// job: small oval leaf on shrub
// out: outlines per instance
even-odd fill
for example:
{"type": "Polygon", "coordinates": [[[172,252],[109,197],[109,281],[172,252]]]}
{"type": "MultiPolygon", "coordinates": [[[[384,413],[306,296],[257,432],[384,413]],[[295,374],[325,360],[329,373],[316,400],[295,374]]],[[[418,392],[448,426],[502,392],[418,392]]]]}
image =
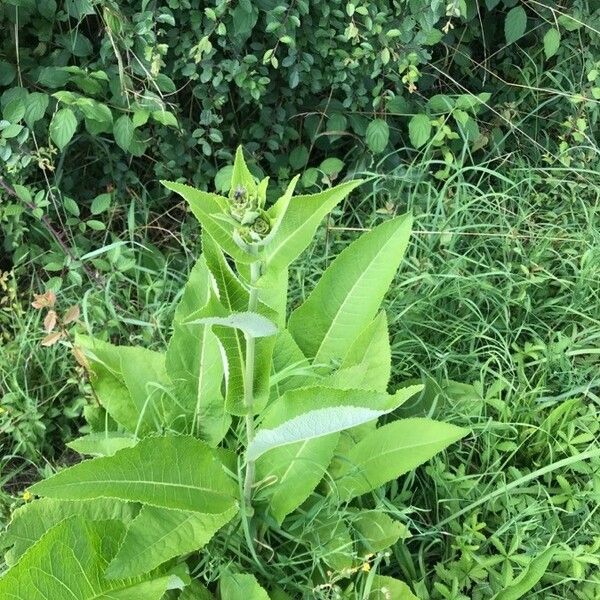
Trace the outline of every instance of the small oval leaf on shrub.
{"type": "Polygon", "coordinates": [[[308,159],[308,149],[303,145],[298,147],[297,147],[290,153],[289,158],[289,162],[291,167],[296,170],[299,170],[305,167],[308,159]]]}
{"type": "Polygon", "coordinates": [[[327,158],[321,163],[320,168],[327,176],[336,175],[343,170],[344,166],[344,162],[337,158],[327,158]]]}
{"type": "Polygon", "coordinates": [[[555,28],[551,28],[545,34],[543,39],[544,49],[544,53],[547,60],[556,54],[560,46],[561,36],[559,31],[555,28]]]}
{"type": "Polygon", "coordinates": [[[90,210],[93,215],[97,215],[102,213],[106,211],[110,207],[111,201],[111,194],[105,193],[97,196],[92,202],[90,210]]]}
{"type": "Polygon", "coordinates": [[[425,144],[429,139],[431,132],[431,125],[429,117],[425,114],[417,114],[410,119],[409,126],[409,136],[411,143],[415,148],[419,148],[425,144]]]}
{"type": "Polygon", "coordinates": [[[127,151],[133,139],[134,126],[132,121],[128,115],[123,115],[118,118],[113,127],[113,133],[116,143],[125,151],[127,151]]]}
{"type": "Polygon", "coordinates": [[[49,130],[50,137],[57,147],[61,150],[67,145],[72,138],[77,127],[77,120],[73,112],[70,108],[62,108],[55,113],[50,123],[49,130]]]}
{"type": "Polygon", "coordinates": [[[368,147],[374,154],[378,154],[384,151],[389,141],[389,127],[386,121],[382,119],[375,119],[367,126],[366,137],[366,142],[368,147]]]}
{"type": "Polygon", "coordinates": [[[506,16],[504,26],[506,43],[510,44],[516,41],[522,37],[526,31],[527,17],[525,10],[522,6],[518,6],[511,9],[506,16]]]}

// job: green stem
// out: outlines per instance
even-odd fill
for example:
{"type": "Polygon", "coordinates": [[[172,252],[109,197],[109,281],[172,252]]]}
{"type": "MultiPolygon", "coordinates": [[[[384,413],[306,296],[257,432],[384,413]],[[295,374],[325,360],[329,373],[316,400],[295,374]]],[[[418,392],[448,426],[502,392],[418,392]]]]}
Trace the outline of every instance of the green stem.
{"type": "MultiPolygon", "coordinates": [[[[256,341],[253,336],[246,334],[246,355],[244,377],[244,402],[247,412],[245,419],[247,441],[248,445],[254,438],[254,418],[253,413],[254,393],[253,395],[256,341]]],[[[250,517],[253,513],[252,504],[252,488],[254,483],[255,465],[254,461],[247,461],[246,465],[244,485],[244,501],[247,513],[250,517]]],[[[251,264],[250,283],[250,289],[248,307],[249,312],[255,312],[258,305],[258,289],[255,284],[260,276],[261,266],[260,261],[256,261],[251,264]]]]}

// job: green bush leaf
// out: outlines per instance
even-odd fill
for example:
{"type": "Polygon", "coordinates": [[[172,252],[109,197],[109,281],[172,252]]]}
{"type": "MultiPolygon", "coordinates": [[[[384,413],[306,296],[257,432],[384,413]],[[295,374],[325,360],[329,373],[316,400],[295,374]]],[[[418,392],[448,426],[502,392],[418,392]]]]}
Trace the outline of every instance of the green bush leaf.
{"type": "Polygon", "coordinates": [[[396,421],[385,425],[370,433],[349,450],[334,475],[341,500],[348,500],[377,488],[424,463],[439,452],[466,435],[468,431],[453,425],[424,418],[413,418],[396,421]]]}
{"type": "Polygon", "coordinates": [[[19,562],[0,578],[0,597],[22,600],[47,600],[51,599],[96,600],[102,598],[124,600],[139,598],[146,600],[161,600],[169,587],[171,576],[164,572],[154,573],[143,578],[108,580],[103,574],[107,563],[116,551],[124,530],[123,524],[116,521],[87,522],[81,517],[75,516],[63,521],[49,531],[22,556],[19,562]]]}
{"type": "Polygon", "coordinates": [[[146,573],[172,558],[184,555],[197,550],[206,545],[217,531],[233,518],[237,511],[237,507],[232,506],[223,513],[206,514],[144,506],[129,526],[117,553],[108,567],[105,574],[108,579],[135,577],[146,573]]]}
{"type": "Polygon", "coordinates": [[[413,116],[409,122],[409,138],[414,148],[419,148],[425,144],[426,144],[430,137],[431,133],[431,123],[427,114],[418,114],[413,116]]]}
{"type": "Polygon", "coordinates": [[[113,129],[113,134],[117,145],[127,152],[133,140],[134,129],[135,129],[131,118],[127,115],[121,115],[114,124],[113,129]]]}
{"type": "Polygon", "coordinates": [[[112,195],[108,193],[97,195],[92,202],[90,209],[91,214],[96,215],[100,214],[106,211],[110,207],[112,199],[112,195]]]}
{"type": "Polygon", "coordinates": [[[560,47],[561,35],[558,29],[554,28],[550,28],[545,34],[543,39],[544,51],[546,59],[553,57],[558,51],[559,47],[560,47]]]}
{"type": "Polygon", "coordinates": [[[164,436],[143,439],[134,447],[121,450],[112,456],[92,459],[63,470],[46,480],[40,482],[31,487],[31,492],[41,496],[69,500],[82,500],[102,497],[143,503],[162,508],[177,509],[205,513],[218,514],[229,509],[234,503],[234,497],[237,492],[237,485],[226,476],[221,465],[210,448],[202,441],[187,436],[164,436]]]}
{"type": "Polygon", "coordinates": [[[67,145],[72,138],[77,127],[77,120],[73,112],[70,108],[62,108],[55,113],[49,125],[49,133],[50,137],[57,147],[61,150],[67,145]]]}
{"type": "Polygon", "coordinates": [[[504,26],[506,43],[509,44],[513,43],[522,37],[526,31],[527,21],[527,15],[525,9],[521,6],[516,6],[509,11],[506,16],[504,26]]]}
{"type": "Polygon", "coordinates": [[[235,574],[227,571],[222,574],[220,581],[220,597],[229,600],[269,600],[268,594],[259,584],[254,576],[249,574],[235,574]]]}
{"type": "Polygon", "coordinates": [[[28,127],[30,127],[44,116],[49,103],[49,97],[47,94],[38,92],[31,92],[26,99],[26,107],[24,119],[28,127]]]}
{"type": "Polygon", "coordinates": [[[326,271],[304,303],[291,314],[288,327],[304,354],[318,363],[326,364],[333,360],[341,360],[355,339],[376,315],[385,294],[395,275],[408,243],[411,230],[412,217],[405,215],[383,223],[361,237],[340,253],[326,271]]]}
{"type": "Polygon", "coordinates": [[[374,154],[378,154],[384,151],[389,141],[389,127],[386,121],[382,119],[375,119],[370,122],[366,132],[366,143],[369,148],[374,154]]]}
{"type": "Polygon", "coordinates": [[[7,103],[4,107],[2,111],[3,120],[4,119],[12,123],[18,123],[24,117],[26,110],[26,101],[19,98],[15,98],[7,103]]]}

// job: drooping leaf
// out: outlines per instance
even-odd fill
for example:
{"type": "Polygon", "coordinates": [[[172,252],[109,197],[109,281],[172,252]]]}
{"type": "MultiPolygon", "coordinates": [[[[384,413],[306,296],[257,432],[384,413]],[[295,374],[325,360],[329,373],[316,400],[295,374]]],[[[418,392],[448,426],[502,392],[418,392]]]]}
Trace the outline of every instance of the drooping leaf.
{"type": "Polygon", "coordinates": [[[174,385],[177,402],[173,404],[171,411],[171,423],[175,429],[191,433],[204,439],[211,445],[216,446],[224,436],[230,425],[231,418],[225,410],[221,387],[224,375],[220,349],[217,338],[208,326],[184,324],[191,315],[208,302],[211,288],[210,277],[205,258],[201,256],[192,270],[175,313],[172,336],[167,348],[166,357],[166,367],[170,378],[174,385]]]}
{"type": "Polygon", "coordinates": [[[539,582],[546,572],[550,562],[559,549],[555,546],[551,546],[531,561],[520,575],[503,590],[497,593],[492,600],[518,600],[523,597],[539,582]]]}
{"type": "Polygon", "coordinates": [[[296,443],[278,447],[273,449],[259,457],[256,463],[256,472],[257,480],[263,481],[268,480],[272,481],[257,500],[267,502],[271,513],[277,522],[281,524],[285,517],[301,505],[317,486],[323,477],[332,458],[339,439],[339,434],[335,433],[323,437],[308,439],[296,443]]]}
{"type": "Polygon", "coordinates": [[[123,379],[137,412],[137,420],[136,427],[133,431],[136,435],[161,430],[165,422],[171,401],[167,389],[170,383],[165,366],[165,354],[140,347],[119,346],[118,351],[120,356],[123,379]]]}
{"type": "Polygon", "coordinates": [[[193,213],[204,228],[209,234],[227,254],[239,262],[244,263],[251,262],[256,258],[239,247],[234,240],[233,235],[234,225],[228,221],[218,217],[226,214],[229,200],[225,197],[199,190],[187,185],[163,180],[161,182],[166,188],[179,194],[188,202],[193,213]]]}
{"type": "Polygon", "coordinates": [[[237,485],[227,477],[213,450],[202,441],[186,436],[163,436],[142,439],[135,447],[122,449],[114,455],[85,461],[59,472],[50,478],[37,483],[30,488],[32,493],[42,496],[68,500],[82,500],[102,497],[142,503],[157,507],[215,514],[228,510],[235,502],[234,498],[237,493],[237,485]]]}
{"type": "Polygon", "coordinates": [[[405,525],[393,519],[385,513],[379,510],[361,510],[356,513],[351,522],[352,527],[356,532],[356,537],[359,544],[362,555],[373,554],[383,551],[392,546],[400,539],[404,539],[410,536],[405,525]]]}
{"type": "Polygon", "coordinates": [[[250,574],[240,574],[227,571],[221,575],[219,585],[221,598],[229,600],[269,600],[268,594],[260,585],[254,576],[250,574]]]}
{"type": "Polygon", "coordinates": [[[391,374],[391,353],[386,315],[382,312],[363,330],[350,347],[338,370],[323,381],[324,385],[344,389],[367,389],[379,391],[385,391],[391,374]]]}
{"type": "Polygon", "coordinates": [[[90,380],[96,398],[114,420],[132,433],[137,429],[139,414],[125,384],[121,370],[121,362],[118,347],[106,342],[86,336],[76,336],[76,346],[82,350],[90,366],[90,380]]]}
{"type": "Polygon", "coordinates": [[[377,429],[365,437],[349,450],[336,471],[332,474],[336,481],[336,486],[342,500],[348,500],[377,488],[424,463],[436,454],[466,435],[468,431],[453,425],[424,418],[412,418],[392,422],[377,429]]]}
{"type": "Polygon", "coordinates": [[[395,274],[406,249],[411,231],[412,219],[408,214],[383,223],[362,236],[341,252],[325,272],[305,302],[291,314],[288,324],[288,328],[301,349],[307,357],[314,358],[314,362],[327,364],[331,361],[341,360],[362,330],[372,321],[395,274]]]}
{"type": "Polygon", "coordinates": [[[429,116],[425,114],[418,114],[413,116],[409,122],[409,138],[414,148],[419,148],[426,144],[430,137],[431,133],[431,124],[429,116]]]}
{"type": "Polygon", "coordinates": [[[506,16],[504,26],[506,43],[510,44],[521,38],[525,34],[527,23],[527,15],[525,9],[521,6],[516,6],[509,11],[506,16]]]}
{"type": "Polygon", "coordinates": [[[136,518],[130,524],[117,553],[106,570],[106,577],[111,579],[134,577],[148,572],[172,558],[184,555],[199,549],[205,545],[220,528],[233,518],[237,511],[237,507],[231,506],[224,513],[210,514],[143,506],[136,518]]]}
{"type": "MultiPolygon", "coordinates": [[[[202,241],[208,267],[214,279],[218,292],[218,302],[213,297],[207,305],[190,319],[222,317],[229,318],[232,313],[245,311],[249,305],[249,292],[244,286],[228,264],[224,255],[210,237],[205,236],[202,241]]],[[[244,377],[246,354],[246,337],[240,329],[216,324],[211,326],[221,345],[224,364],[226,387],[226,410],[232,414],[242,416],[248,412],[248,408],[244,403],[244,377]]],[[[275,341],[274,335],[255,340],[255,350],[252,413],[258,413],[265,407],[269,394],[269,380],[272,354],[275,341]]],[[[262,317],[272,322],[277,318],[265,304],[258,302],[255,311],[262,317]]]]}
{"type": "Polygon", "coordinates": [[[115,600],[161,600],[170,586],[171,576],[166,572],[157,572],[142,578],[111,580],[106,579],[103,574],[105,567],[117,548],[124,531],[124,525],[116,521],[88,522],[81,517],[75,516],[63,521],[51,529],[36,543],[27,550],[18,563],[6,572],[0,579],[0,597],[13,600],[47,600],[51,599],[88,600],[110,599],[115,600]]]}
{"type": "Polygon", "coordinates": [[[77,127],[77,120],[73,111],[69,108],[62,108],[55,113],[49,125],[49,133],[50,137],[57,147],[61,150],[67,145],[72,138],[77,127]]]}
{"type": "Polygon", "coordinates": [[[13,514],[10,523],[2,535],[2,545],[9,549],[5,555],[5,559],[8,566],[14,565],[28,548],[38,541],[46,532],[59,523],[72,516],[79,516],[89,521],[98,521],[117,520],[126,524],[133,518],[136,510],[134,505],[112,499],[97,499],[93,501],[64,501],[47,498],[43,498],[21,506],[13,514]]]}
{"type": "Polygon", "coordinates": [[[248,445],[246,455],[248,460],[255,460],[263,454],[275,448],[309,439],[318,438],[350,428],[375,419],[395,409],[408,397],[420,390],[422,386],[415,386],[415,389],[405,389],[398,395],[390,396],[384,393],[365,390],[340,390],[324,387],[316,386],[309,388],[304,388],[289,391],[269,407],[262,422],[253,439],[248,445]]]}
{"type": "Polygon", "coordinates": [[[368,600],[420,600],[412,592],[407,584],[399,580],[387,576],[375,575],[373,579],[371,589],[368,600]]]}
{"type": "Polygon", "coordinates": [[[287,209],[282,217],[281,224],[272,240],[265,248],[265,258],[267,266],[267,271],[271,269],[278,270],[287,268],[309,245],[316,231],[318,226],[325,216],[353,190],[361,184],[363,180],[353,180],[316,194],[295,196],[290,199],[287,209]]]}

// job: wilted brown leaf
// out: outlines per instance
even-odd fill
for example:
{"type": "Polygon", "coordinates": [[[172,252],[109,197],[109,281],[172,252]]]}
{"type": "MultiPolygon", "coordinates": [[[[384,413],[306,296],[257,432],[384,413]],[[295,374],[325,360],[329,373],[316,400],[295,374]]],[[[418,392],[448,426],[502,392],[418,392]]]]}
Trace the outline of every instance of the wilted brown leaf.
{"type": "Polygon", "coordinates": [[[69,324],[75,321],[79,318],[80,314],[80,310],[78,305],[74,305],[68,309],[64,316],[63,321],[65,325],[69,324]]]}
{"type": "Polygon", "coordinates": [[[57,313],[53,310],[49,310],[44,320],[44,330],[48,333],[52,332],[56,326],[57,320],[57,313]]]}
{"type": "Polygon", "coordinates": [[[55,304],[56,300],[56,294],[52,290],[48,290],[43,294],[34,294],[34,300],[32,303],[32,307],[38,309],[48,308],[52,308],[55,304]]]}
{"type": "Polygon", "coordinates": [[[64,332],[60,331],[55,331],[46,336],[41,342],[42,346],[48,347],[53,345],[57,343],[61,339],[64,337],[64,332]]]}
{"type": "Polygon", "coordinates": [[[72,350],[74,357],[78,364],[87,370],[89,369],[89,363],[85,354],[83,350],[77,346],[73,346],[72,350]]]}

